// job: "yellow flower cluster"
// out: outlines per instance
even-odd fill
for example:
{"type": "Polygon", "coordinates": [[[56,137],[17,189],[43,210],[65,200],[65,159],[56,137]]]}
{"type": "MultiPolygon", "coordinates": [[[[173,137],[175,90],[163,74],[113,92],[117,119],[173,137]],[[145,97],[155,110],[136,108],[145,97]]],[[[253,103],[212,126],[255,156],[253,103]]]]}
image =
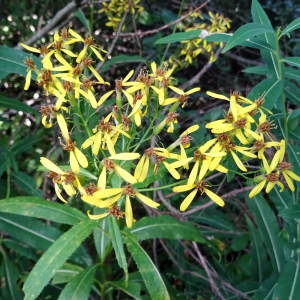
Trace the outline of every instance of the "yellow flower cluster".
{"type": "Polygon", "coordinates": [[[210,11],[208,12],[209,22],[207,23],[201,13],[197,12],[193,13],[187,20],[187,24],[180,24],[180,31],[190,31],[199,29],[202,30],[202,36],[198,38],[181,42],[180,45],[169,58],[169,62],[173,65],[177,65],[182,68],[188,65],[192,64],[199,55],[203,55],[209,58],[209,62],[212,62],[216,60],[215,51],[220,47],[222,47],[222,43],[214,42],[207,42],[204,38],[207,34],[212,33],[223,33],[227,32],[230,28],[231,20],[218,13],[214,13],[210,11]]]}
{"type": "MultiPolygon", "coordinates": [[[[300,176],[296,175],[292,170],[292,165],[285,160],[286,154],[286,145],[285,140],[278,141],[274,140],[271,131],[273,123],[267,120],[267,114],[272,112],[262,108],[263,102],[263,98],[259,98],[254,102],[236,93],[232,93],[229,98],[225,96],[211,92],[207,92],[208,95],[215,98],[224,100],[229,102],[230,106],[223,119],[211,122],[206,125],[216,137],[213,139],[214,143],[214,152],[223,151],[231,155],[238,168],[242,171],[247,172],[247,169],[240,157],[246,157],[260,160],[262,166],[261,170],[263,174],[256,177],[254,181],[259,182],[250,192],[249,197],[251,198],[258,194],[265,186],[265,190],[268,194],[276,185],[280,187],[281,192],[284,188],[284,181],[293,192],[295,188],[293,180],[300,181],[300,176]]],[[[222,157],[215,160],[214,164],[219,163],[222,157]]]]}
{"type": "Polygon", "coordinates": [[[125,216],[126,226],[131,227],[134,221],[132,203],[136,200],[145,205],[155,209],[160,205],[144,193],[154,190],[148,186],[167,172],[167,185],[162,187],[178,193],[191,192],[182,200],[180,211],[186,210],[198,193],[206,195],[218,205],[223,206],[224,202],[209,186],[209,175],[215,172],[227,173],[228,169],[224,165],[226,158],[231,156],[241,171],[247,171],[244,161],[257,158],[262,161],[265,174],[258,185],[251,191],[250,196],[254,196],[266,186],[267,193],[275,185],[283,186],[281,182],[283,177],[290,188],[294,189],[292,179],[299,180],[298,176],[291,171],[291,165],[284,160],[285,141],[276,142],[271,140],[270,130],[272,126],[261,107],[262,99],[253,102],[234,92],[230,97],[208,92],[210,96],[228,101],[229,109],[224,118],[210,123],[206,125],[216,137],[200,145],[194,144],[190,135],[199,129],[199,125],[192,125],[174,138],[180,117],[179,112],[180,107],[184,107],[192,94],[199,92],[200,88],[195,88],[185,91],[173,85],[173,68],[161,67],[152,62],[148,71],[143,69],[135,74],[134,70],[129,71],[125,77],[114,81],[114,88],[110,88],[110,83],[106,82],[94,67],[94,59],[103,60],[101,53],[106,52],[89,36],[84,38],[72,29],[64,29],[59,33],[55,33],[53,42],[38,49],[22,44],[25,49],[42,55],[42,70],[37,69],[30,57],[25,62],[28,68],[25,85],[25,89],[29,88],[32,72],[36,72],[38,85],[44,89],[45,93],[54,96],[53,104],[41,107],[42,123],[46,128],[57,124],[61,137],[62,152],[68,154],[69,167],[64,169],[45,157],[41,157],[41,163],[48,171],[58,198],[64,202],[70,197],[79,196],[83,202],[98,209],[94,213],[87,211],[90,219],[97,219],[112,215],[118,218],[125,216]],[[267,148],[277,150],[270,164],[266,155],[267,148]],[[163,131],[167,142],[163,142],[160,137],[163,131]],[[254,118],[258,112],[259,119],[254,118]]]}
{"type": "Polygon", "coordinates": [[[142,12],[144,11],[144,10],[143,6],[139,5],[140,1],[141,0],[112,0],[110,1],[103,1],[102,3],[102,7],[99,11],[99,13],[103,13],[107,18],[108,20],[105,25],[108,27],[112,27],[115,31],[117,29],[123,17],[126,12],[129,12],[136,17],[142,12]]]}

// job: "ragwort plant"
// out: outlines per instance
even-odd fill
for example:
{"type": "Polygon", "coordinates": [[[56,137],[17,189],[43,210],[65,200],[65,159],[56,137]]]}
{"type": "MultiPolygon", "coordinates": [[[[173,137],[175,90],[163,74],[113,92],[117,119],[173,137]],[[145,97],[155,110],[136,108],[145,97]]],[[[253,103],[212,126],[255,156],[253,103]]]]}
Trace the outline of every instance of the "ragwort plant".
{"type": "MultiPolygon", "coordinates": [[[[79,243],[99,224],[97,220],[108,219],[113,246],[119,266],[125,271],[125,281],[128,285],[128,274],[126,258],[123,247],[124,242],[137,265],[152,299],[169,299],[168,292],[156,268],[152,266],[149,258],[138,244],[135,236],[128,231],[120,232],[124,224],[130,229],[134,224],[141,205],[147,210],[159,210],[162,204],[152,197],[155,191],[175,192],[181,200],[179,207],[181,212],[187,210],[193,202],[202,203],[209,200],[222,208],[225,204],[224,200],[218,195],[210,181],[220,173],[235,172],[237,176],[246,177],[253,186],[249,194],[250,198],[257,196],[264,189],[267,194],[278,186],[281,193],[287,186],[291,191],[295,190],[294,181],[300,181],[300,177],[293,171],[292,164],[287,160],[285,139],[276,137],[272,132],[273,122],[269,120],[272,112],[264,107],[264,98],[262,94],[253,101],[237,92],[231,92],[228,96],[210,91],[206,92],[211,101],[219,100],[226,101],[227,107],[223,118],[207,123],[205,127],[210,131],[211,138],[200,144],[191,136],[200,128],[197,123],[181,129],[180,109],[184,108],[189,100],[190,95],[194,95],[200,91],[198,87],[185,91],[176,86],[173,73],[175,68],[166,64],[158,65],[153,61],[148,68],[130,70],[123,78],[116,78],[113,83],[107,82],[94,66],[99,61],[103,61],[104,48],[95,44],[92,36],[83,37],[70,28],[54,34],[53,42],[40,48],[22,45],[28,51],[41,54],[43,69],[37,68],[30,56],[25,61],[28,68],[25,85],[25,91],[29,88],[33,72],[37,77],[37,83],[47,95],[52,95],[55,100],[51,105],[41,105],[42,123],[47,128],[56,127],[59,131],[58,139],[63,159],[55,161],[50,157],[42,156],[40,160],[53,184],[58,199],[65,203],[73,204],[80,200],[90,220],[81,233],[79,243]],[[258,171],[251,180],[250,163],[258,165],[258,171]],[[236,170],[229,170],[228,159],[236,165],[236,170]],[[143,268],[147,268],[151,265],[151,278],[143,268]],[[165,185],[159,185],[160,178],[164,178],[165,185]]],[[[24,288],[26,299],[34,299],[41,291],[51,278],[51,274],[47,274],[38,287],[34,281],[46,261],[56,249],[54,244],[36,265],[26,281],[24,288]]],[[[104,295],[107,291],[103,285],[99,294],[104,295]]]]}

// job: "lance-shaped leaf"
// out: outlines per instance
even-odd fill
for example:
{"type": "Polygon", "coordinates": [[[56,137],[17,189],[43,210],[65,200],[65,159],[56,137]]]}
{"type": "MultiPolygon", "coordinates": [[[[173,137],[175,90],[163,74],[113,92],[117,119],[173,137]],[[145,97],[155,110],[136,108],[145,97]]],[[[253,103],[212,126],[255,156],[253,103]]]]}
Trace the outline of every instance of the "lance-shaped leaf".
{"type": "Polygon", "coordinates": [[[87,216],[80,211],[76,209],[63,204],[48,201],[42,198],[38,197],[25,196],[23,197],[16,197],[4,199],[0,200],[0,212],[4,212],[33,217],[42,218],[59,223],[67,224],[72,225],[79,223],[80,221],[87,220],[87,216]]]}
{"type": "Polygon", "coordinates": [[[49,282],[56,272],[72,254],[91,233],[98,224],[98,223],[92,220],[87,220],[76,225],[59,237],[48,249],[42,256],[36,264],[28,276],[23,287],[23,290],[25,294],[24,300],[33,300],[37,298],[44,288],[49,282]]]}
{"type": "Polygon", "coordinates": [[[170,300],[169,294],[161,275],[154,264],[151,259],[135,238],[136,237],[129,232],[125,232],[125,242],[128,249],[132,257],[135,262],[142,277],[146,287],[152,300],[170,300]]]}
{"type": "Polygon", "coordinates": [[[202,31],[203,30],[192,30],[190,31],[174,33],[159,39],[155,41],[155,44],[166,44],[178,42],[188,40],[199,38],[200,38],[202,31]]]}
{"type": "Polygon", "coordinates": [[[164,215],[163,216],[153,217],[146,217],[136,222],[130,232],[135,235],[138,240],[143,240],[157,238],[165,238],[175,240],[186,240],[195,241],[201,243],[205,243],[205,240],[200,231],[195,228],[191,223],[187,222],[182,222],[170,216],[164,215]]]}
{"type": "Polygon", "coordinates": [[[300,28],[300,17],[298,17],[285,27],[282,31],[279,37],[280,38],[285,35],[289,34],[291,32],[300,28]]]}
{"type": "Polygon", "coordinates": [[[60,294],[58,300],[78,300],[76,299],[84,300],[88,300],[92,286],[94,278],[97,265],[94,265],[84,270],[72,279],[65,287],[60,294]]]}
{"type": "Polygon", "coordinates": [[[238,29],[236,31],[233,36],[229,39],[226,45],[222,51],[222,53],[224,53],[236,46],[239,45],[244,42],[251,39],[252,37],[260,35],[268,32],[272,32],[274,30],[273,29],[265,25],[257,23],[249,23],[242,26],[238,29]]]}

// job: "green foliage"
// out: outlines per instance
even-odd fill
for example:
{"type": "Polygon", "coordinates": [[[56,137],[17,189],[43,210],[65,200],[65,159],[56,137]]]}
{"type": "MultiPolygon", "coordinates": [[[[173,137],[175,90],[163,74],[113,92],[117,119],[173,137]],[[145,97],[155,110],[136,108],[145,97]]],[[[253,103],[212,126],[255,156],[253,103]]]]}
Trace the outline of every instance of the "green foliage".
{"type": "MultiPolygon", "coordinates": [[[[0,225],[1,232],[0,253],[1,299],[101,299],[175,299],[298,299],[300,292],[299,224],[300,220],[299,183],[295,183],[295,191],[281,191],[276,187],[269,193],[249,199],[243,190],[237,189],[246,182],[255,185],[254,181],[247,176],[236,181],[235,174],[239,171],[230,158],[225,162],[231,173],[211,179],[212,186],[225,196],[227,205],[221,209],[203,203],[204,196],[199,193],[190,211],[182,212],[175,209],[182,199],[170,189],[165,195],[155,194],[158,199],[169,202],[154,213],[149,208],[149,216],[141,218],[142,212],[137,210],[136,215],[138,219],[130,229],[124,228],[124,220],[110,217],[96,221],[90,219],[81,211],[91,208],[87,203],[78,203],[76,196],[71,199],[71,205],[50,201],[55,193],[43,176],[39,161],[39,156],[49,150],[54,157],[60,157],[61,153],[48,131],[40,129],[39,102],[53,103],[51,97],[38,93],[39,99],[34,98],[35,87],[24,93],[20,88],[28,71],[23,61],[29,55],[15,48],[17,35],[9,35],[14,26],[18,26],[22,42],[31,36],[28,21],[20,21],[25,12],[48,18],[60,9],[59,3],[49,6],[31,0],[32,8],[22,0],[18,10],[13,8],[13,20],[20,20],[9,29],[4,45],[0,47],[1,90],[0,103],[0,225]]],[[[193,42],[202,34],[206,44],[223,43],[222,53],[209,71],[200,80],[203,91],[225,88],[228,93],[236,89],[247,90],[249,99],[264,98],[264,106],[272,111],[273,134],[286,139],[288,156],[296,174],[300,174],[300,139],[298,130],[300,110],[300,55],[299,40],[300,18],[290,19],[297,11],[278,13],[279,3],[252,0],[251,19],[245,24],[238,23],[249,17],[244,4],[225,1],[210,3],[209,9],[231,14],[235,28],[233,33],[204,32],[200,30],[182,31],[183,22],[167,27],[190,8],[192,1],[183,1],[179,8],[176,2],[168,3],[149,2],[137,16],[129,12],[119,36],[107,28],[97,3],[80,7],[74,13],[74,24],[84,32],[94,33],[98,29],[101,42],[106,41],[105,49],[116,41],[118,46],[101,66],[101,70],[113,78],[121,78],[134,66],[141,68],[151,60],[162,61],[172,56],[179,44],[193,42]],[[245,54],[254,64],[240,63],[244,68],[241,74],[239,60],[228,63],[228,58],[245,54]],[[167,25],[164,31],[149,31],[167,25]]],[[[180,121],[187,128],[193,120],[204,128],[205,122],[221,116],[225,101],[219,106],[202,93],[187,104],[186,112],[180,111],[180,121]]],[[[183,84],[200,71],[206,72],[211,65],[203,53],[189,67],[178,72],[178,82],[183,84]]],[[[154,187],[158,179],[161,185],[168,183],[166,172],[150,175],[138,188],[154,187]]],[[[88,120],[81,120],[77,111],[78,122],[95,125],[103,111],[98,111],[88,120]]],[[[79,175],[95,182],[98,178],[90,171],[81,169],[79,175]]],[[[197,140],[206,141],[207,134],[204,130],[192,137],[197,140]]],[[[162,134],[157,142],[158,147],[165,140],[171,140],[170,135],[162,134]]],[[[250,160],[247,166],[252,173],[256,172],[255,160],[250,160]]],[[[9,1],[4,1],[4,15],[13,6],[9,1]]],[[[31,55],[36,65],[41,67],[41,60],[31,55]]],[[[84,139],[82,132],[74,132],[80,141],[84,139]]],[[[203,18],[207,20],[209,16],[204,9],[203,18]]],[[[6,17],[0,23],[4,29],[6,17]]],[[[99,166],[95,163],[92,168],[98,170],[99,166]]],[[[69,166],[60,166],[66,172],[69,166]]],[[[89,109],[84,104],[79,109],[89,109]]],[[[103,110],[112,109],[109,105],[103,110]]],[[[128,151],[134,150],[131,144],[128,151]]]]}

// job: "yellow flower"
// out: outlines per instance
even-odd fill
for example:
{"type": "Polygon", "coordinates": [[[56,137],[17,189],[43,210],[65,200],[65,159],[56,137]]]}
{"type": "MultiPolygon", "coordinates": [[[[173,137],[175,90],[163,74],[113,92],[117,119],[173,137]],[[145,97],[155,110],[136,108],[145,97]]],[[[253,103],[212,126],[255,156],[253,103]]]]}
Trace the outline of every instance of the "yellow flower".
{"type": "Polygon", "coordinates": [[[48,173],[48,177],[51,178],[54,185],[54,187],[57,197],[62,201],[66,203],[67,202],[62,195],[61,192],[59,185],[61,185],[68,196],[74,196],[76,193],[76,189],[78,189],[81,193],[84,190],[77,176],[72,172],[66,172],[64,171],[51,161],[45,157],[41,157],[40,160],[41,164],[51,172],[48,173]]]}
{"type": "MultiPolygon", "coordinates": [[[[121,188],[109,188],[97,191],[90,196],[82,196],[82,200],[90,204],[100,208],[110,207],[118,201],[125,197],[125,214],[126,224],[128,228],[132,227],[134,221],[131,202],[131,198],[136,198],[146,205],[153,208],[157,208],[160,204],[154,201],[150,198],[142,194],[135,189],[131,185],[127,185],[121,188]]],[[[94,216],[91,218],[101,218],[107,215],[100,214],[102,215],[98,216],[94,216]]],[[[90,213],[88,217],[91,217],[90,213]]]]}
{"type": "Polygon", "coordinates": [[[208,184],[204,181],[203,180],[196,183],[178,186],[174,187],[173,190],[175,192],[183,192],[191,190],[193,190],[185,197],[180,206],[180,211],[184,211],[188,208],[198,192],[202,193],[201,194],[205,193],[210,199],[220,206],[224,206],[225,204],[222,198],[207,188],[208,184]]]}
{"type": "Polygon", "coordinates": [[[83,153],[76,147],[74,142],[71,139],[68,130],[66,122],[62,114],[57,114],[57,120],[61,133],[66,144],[64,146],[64,150],[70,151],[69,152],[69,159],[71,168],[73,172],[77,174],[80,170],[80,166],[84,167],[82,168],[86,168],[88,167],[88,163],[87,159],[83,153]]]}
{"type": "Polygon", "coordinates": [[[113,172],[115,173],[125,181],[132,184],[137,183],[137,179],[130,173],[126,170],[113,161],[116,160],[122,160],[120,161],[134,160],[140,157],[140,153],[117,153],[119,154],[112,155],[109,157],[104,159],[102,163],[103,163],[103,167],[100,174],[98,182],[98,186],[105,186],[106,178],[106,173],[109,172],[113,172]]]}
{"type": "Polygon", "coordinates": [[[183,108],[185,106],[188,100],[189,96],[190,95],[199,91],[200,91],[200,89],[199,87],[188,90],[190,91],[185,92],[182,90],[174,86],[168,86],[168,88],[172,90],[180,96],[173,98],[169,98],[165,99],[163,103],[160,105],[167,105],[171,104],[175,102],[179,102],[183,108]]]}
{"type": "Polygon", "coordinates": [[[113,113],[109,113],[104,119],[102,119],[99,123],[96,128],[93,129],[94,134],[84,141],[81,148],[85,149],[91,146],[93,155],[98,155],[100,150],[104,150],[108,149],[109,153],[112,155],[116,153],[114,147],[117,141],[120,133],[128,138],[131,136],[121,129],[123,124],[119,124],[115,126],[110,121],[110,119],[113,115],[113,113]]]}
{"type": "Polygon", "coordinates": [[[277,184],[280,188],[280,192],[283,191],[284,187],[280,180],[280,172],[275,169],[278,167],[280,161],[282,161],[284,153],[284,143],[282,143],[282,147],[276,152],[270,164],[267,161],[263,156],[262,163],[263,161],[263,167],[266,174],[265,175],[256,177],[257,180],[261,181],[250,191],[249,196],[251,198],[255,196],[262,191],[262,190],[266,185],[266,190],[265,188],[266,193],[269,193],[277,184]]]}

